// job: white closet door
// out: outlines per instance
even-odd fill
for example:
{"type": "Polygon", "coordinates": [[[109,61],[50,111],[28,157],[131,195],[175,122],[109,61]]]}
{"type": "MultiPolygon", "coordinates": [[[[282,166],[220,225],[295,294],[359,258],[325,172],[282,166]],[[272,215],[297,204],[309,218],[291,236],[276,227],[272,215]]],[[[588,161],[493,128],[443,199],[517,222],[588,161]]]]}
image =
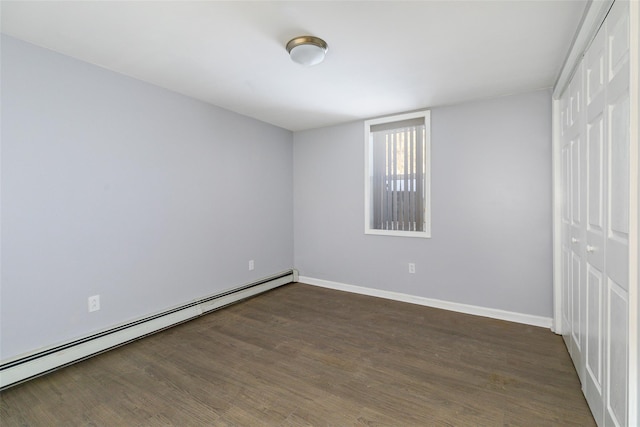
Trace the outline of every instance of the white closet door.
{"type": "Polygon", "coordinates": [[[607,224],[605,245],[605,282],[606,318],[605,393],[605,426],[627,426],[628,408],[628,343],[629,295],[629,243],[630,149],[629,46],[629,2],[616,0],[605,22],[607,35],[606,46],[605,112],[606,128],[605,138],[607,179],[608,183],[606,193],[607,224]]]}
{"type": "Polygon", "coordinates": [[[586,297],[585,288],[585,261],[584,257],[586,221],[585,222],[586,192],[586,151],[585,136],[582,131],[584,124],[583,99],[583,63],[581,62],[569,87],[569,126],[566,136],[566,147],[568,159],[568,209],[569,219],[565,239],[568,257],[567,265],[569,317],[569,350],[582,382],[584,375],[584,370],[585,314],[586,297]]]}
{"type": "Polygon", "coordinates": [[[629,384],[629,230],[631,169],[630,148],[630,36],[629,1],[616,0],[602,26],[585,54],[560,102],[561,167],[562,203],[561,213],[562,329],[566,343],[583,386],[584,393],[599,426],[626,426],[629,422],[628,390],[629,384]]]}
{"type": "Polygon", "coordinates": [[[595,38],[585,56],[585,82],[586,126],[587,173],[586,192],[587,203],[586,216],[586,333],[584,357],[585,373],[583,384],[584,393],[596,420],[602,426],[604,419],[604,347],[605,343],[604,330],[604,313],[605,229],[606,217],[605,200],[606,196],[604,134],[605,136],[605,79],[606,31],[601,30],[595,38]]]}
{"type": "Polygon", "coordinates": [[[571,263],[571,175],[571,138],[575,132],[571,122],[571,91],[567,89],[560,100],[560,129],[562,145],[561,150],[561,192],[562,196],[561,207],[561,269],[562,297],[561,316],[563,336],[566,345],[570,353],[572,352],[571,331],[572,318],[571,303],[571,271],[570,267],[571,263]]]}

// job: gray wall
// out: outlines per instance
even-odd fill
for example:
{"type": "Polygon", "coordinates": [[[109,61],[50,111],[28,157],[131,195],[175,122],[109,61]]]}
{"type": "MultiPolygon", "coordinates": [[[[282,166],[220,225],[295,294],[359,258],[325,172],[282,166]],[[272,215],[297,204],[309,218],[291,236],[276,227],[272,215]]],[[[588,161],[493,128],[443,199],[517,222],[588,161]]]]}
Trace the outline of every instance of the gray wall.
{"type": "Polygon", "coordinates": [[[2,249],[0,358],[4,359],[60,342],[218,292],[293,267],[292,206],[292,133],[118,74],[3,36],[2,41],[2,202],[1,207],[2,249]],[[87,313],[87,296],[101,294],[102,310],[87,313]],[[256,270],[248,272],[248,259],[255,259],[256,270]]]}
{"type": "Polygon", "coordinates": [[[363,122],[294,133],[294,231],[295,265],[303,276],[436,299],[547,317],[552,317],[551,166],[551,94],[547,90],[432,110],[432,239],[422,239],[369,235],[364,234],[364,217],[363,122]],[[416,274],[408,274],[408,262],[416,263],[416,274]]]}
{"type": "Polygon", "coordinates": [[[74,338],[233,287],[296,266],[304,276],[437,299],[542,316],[552,316],[551,257],[551,116],[548,90],[432,110],[432,240],[364,235],[363,122],[291,134],[283,130],[121,75],[3,36],[2,41],[2,77],[0,358],[5,359],[74,338]],[[87,314],[87,296],[101,294],[102,310],[87,314]],[[417,263],[414,276],[407,273],[407,262],[417,263]],[[248,272],[247,260],[256,260],[256,270],[248,272]]]}

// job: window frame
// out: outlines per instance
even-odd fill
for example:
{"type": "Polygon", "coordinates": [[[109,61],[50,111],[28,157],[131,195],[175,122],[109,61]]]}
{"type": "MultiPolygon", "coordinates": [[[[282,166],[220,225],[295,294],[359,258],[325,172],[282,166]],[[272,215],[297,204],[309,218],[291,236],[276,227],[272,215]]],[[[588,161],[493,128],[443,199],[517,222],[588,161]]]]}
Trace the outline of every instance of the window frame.
{"type": "Polygon", "coordinates": [[[364,141],[365,155],[364,170],[365,192],[365,203],[364,233],[368,235],[378,235],[402,237],[423,238],[431,238],[431,129],[430,110],[422,110],[422,111],[400,114],[373,119],[365,120],[364,125],[364,141]],[[425,192],[425,231],[385,230],[371,228],[372,219],[371,204],[371,181],[373,164],[371,147],[372,143],[372,134],[371,129],[372,125],[376,125],[390,123],[419,118],[424,119],[425,129],[425,170],[424,174],[425,180],[424,184],[425,192]]]}

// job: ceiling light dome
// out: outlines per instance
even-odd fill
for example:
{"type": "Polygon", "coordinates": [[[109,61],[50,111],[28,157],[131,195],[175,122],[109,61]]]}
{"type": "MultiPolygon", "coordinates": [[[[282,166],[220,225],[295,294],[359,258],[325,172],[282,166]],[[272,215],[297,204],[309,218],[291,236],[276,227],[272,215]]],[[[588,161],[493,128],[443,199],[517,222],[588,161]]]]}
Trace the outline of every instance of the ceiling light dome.
{"type": "Polygon", "coordinates": [[[287,43],[286,48],[290,55],[291,59],[295,62],[305,66],[310,66],[315,65],[323,61],[328,48],[327,42],[317,37],[311,36],[301,36],[292,39],[287,43]]]}

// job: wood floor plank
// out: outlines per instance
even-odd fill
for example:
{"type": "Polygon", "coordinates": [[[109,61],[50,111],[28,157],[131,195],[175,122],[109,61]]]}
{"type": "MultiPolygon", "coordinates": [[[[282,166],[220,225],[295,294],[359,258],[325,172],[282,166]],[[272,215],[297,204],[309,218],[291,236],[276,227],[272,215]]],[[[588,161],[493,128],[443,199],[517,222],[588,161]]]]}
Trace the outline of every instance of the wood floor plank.
{"type": "Polygon", "coordinates": [[[12,388],[0,393],[0,420],[3,426],[121,426],[125,425],[228,426],[361,426],[591,426],[595,425],[580,389],[579,381],[561,338],[545,329],[293,283],[12,388]]]}

